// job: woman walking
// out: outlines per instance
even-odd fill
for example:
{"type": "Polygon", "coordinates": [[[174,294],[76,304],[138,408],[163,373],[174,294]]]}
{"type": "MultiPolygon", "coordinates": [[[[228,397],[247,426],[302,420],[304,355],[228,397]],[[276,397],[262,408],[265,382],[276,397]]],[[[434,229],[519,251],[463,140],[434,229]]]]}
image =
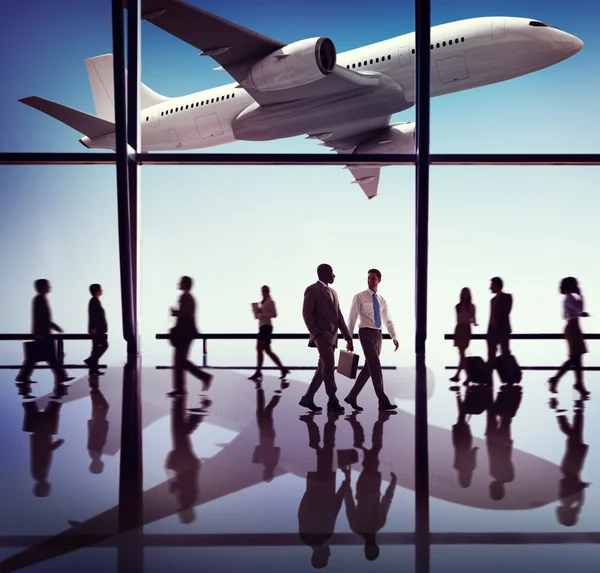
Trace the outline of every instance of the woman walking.
{"type": "Polygon", "coordinates": [[[574,389],[580,393],[582,398],[590,397],[590,393],[585,387],[583,382],[582,355],[588,352],[579,323],[579,317],[589,317],[588,313],[583,311],[584,305],[584,300],[579,287],[577,279],[573,277],[565,277],[560,284],[560,293],[565,295],[563,302],[563,317],[566,322],[564,336],[567,342],[569,357],[554,375],[548,381],[550,392],[556,393],[559,380],[571,367],[575,372],[575,382],[574,389]]]}
{"type": "Polygon", "coordinates": [[[455,306],[457,323],[455,328],[454,337],[454,346],[458,348],[459,356],[459,362],[457,372],[450,380],[454,382],[458,382],[460,378],[460,374],[462,370],[466,370],[466,365],[465,352],[470,343],[471,337],[471,324],[478,326],[476,322],[476,308],[472,301],[471,293],[469,288],[465,287],[461,290],[459,303],[455,306]]]}
{"type": "Polygon", "coordinates": [[[275,304],[270,295],[270,288],[266,285],[261,288],[263,299],[258,307],[254,309],[255,316],[259,321],[259,331],[257,339],[257,367],[255,373],[248,379],[258,381],[262,380],[262,369],[264,357],[265,352],[281,370],[281,374],[280,379],[284,380],[290,371],[284,367],[277,355],[271,349],[271,335],[273,331],[271,320],[277,316],[275,304]]]}

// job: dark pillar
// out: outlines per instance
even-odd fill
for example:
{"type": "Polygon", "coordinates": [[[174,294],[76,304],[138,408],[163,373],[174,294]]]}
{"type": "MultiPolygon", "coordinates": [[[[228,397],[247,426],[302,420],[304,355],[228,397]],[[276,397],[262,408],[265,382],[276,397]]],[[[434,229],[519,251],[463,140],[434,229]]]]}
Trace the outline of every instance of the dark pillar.
{"type": "Polygon", "coordinates": [[[114,71],[115,135],[117,181],[117,195],[121,289],[123,335],[127,343],[127,354],[137,354],[136,333],[137,327],[135,318],[133,294],[133,263],[131,247],[131,222],[129,200],[127,134],[126,113],[125,51],[124,40],[124,13],[122,0],[112,0],[113,51],[114,71]]]}
{"type": "Polygon", "coordinates": [[[416,354],[425,354],[427,330],[427,294],[428,238],[429,183],[430,143],[430,6],[430,0],[415,0],[416,39],[416,185],[415,268],[415,315],[416,325],[415,348],[416,354]]]}
{"type": "Polygon", "coordinates": [[[131,254],[132,262],[132,293],[136,348],[138,355],[140,350],[139,315],[140,317],[139,286],[140,256],[140,170],[136,156],[141,150],[140,121],[140,63],[141,59],[140,46],[141,41],[140,24],[141,0],[129,0],[127,14],[127,130],[128,156],[128,180],[131,254]]]}
{"type": "Polygon", "coordinates": [[[416,186],[415,262],[415,342],[416,364],[415,403],[415,541],[416,573],[429,573],[430,569],[429,491],[427,390],[427,373],[425,360],[427,329],[427,297],[428,241],[429,182],[430,145],[430,83],[431,33],[430,0],[415,0],[416,58],[416,186]]]}

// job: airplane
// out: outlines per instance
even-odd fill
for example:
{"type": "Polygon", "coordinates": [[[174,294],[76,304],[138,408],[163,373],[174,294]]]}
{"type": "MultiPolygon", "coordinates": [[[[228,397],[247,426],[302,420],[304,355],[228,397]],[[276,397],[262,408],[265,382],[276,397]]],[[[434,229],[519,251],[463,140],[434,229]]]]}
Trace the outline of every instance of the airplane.
{"type": "MultiPolygon", "coordinates": [[[[473,437],[472,447],[478,448],[476,467],[469,487],[460,486],[455,466],[452,430],[429,424],[429,454],[430,496],[454,504],[487,510],[532,510],[557,501],[560,496],[558,484],[563,474],[559,466],[536,455],[513,448],[509,463],[514,466],[515,480],[506,485],[506,496],[500,500],[490,499],[489,486],[492,481],[485,439],[473,437]]],[[[254,450],[259,440],[256,417],[256,391],[244,374],[230,370],[219,370],[208,394],[212,402],[204,423],[234,431],[236,436],[213,456],[203,460],[199,475],[199,497],[195,508],[264,482],[263,465],[252,463],[254,450]]],[[[118,505],[84,521],[79,521],[77,514],[86,515],[85,500],[73,498],[73,518],[68,529],[0,562],[2,571],[15,571],[113,537],[118,531],[118,505]]],[[[288,378],[290,386],[282,391],[280,402],[275,409],[275,442],[281,453],[273,477],[291,474],[304,479],[316,466],[315,452],[308,447],[308,436],[298,418],[298,402],[305,390],[305,383],[288,378]]],[[[379,466],[384,480],[388,480],[391,472],[397,474],[397,487],[415,490],[414,445],[414,415],[400,408],[389,422],[391,426],[385,430],[379,466]]],[[[142,394],[143,429],[170,415],[171,401],[163,396],[170,386],[170,378],[155,368],[144,367],[141,374],[144,390],[142,394]]],[[[124,378],[119,368],[108,368],[99,385],[109,405],[109,433],[104,455],[116,455],[120,448],[121,397],[124,378]]],[[[167,480],[143,492],[143,523],[147,525],[177,514],[181,509],[167,480]]],[[[414,394],[415,368],[399,368],[386,374],[386,387],[391,396],[407,398],[414,394]]],[[[365,391],[361,398],[365,411],[359,414],[368,439],[373,422],[377,415],[377,400],[374,393],[365,391]]],[[[336,426],[335,448],[350,448],[353,443],[352,429],[346,421],[339,419],[336,426]]],[[[89,397],[88,376],[79,379],[69,386],[65,404],[89,397]]],[[[262,385],[268,393],[279,387],[279,379],[266,375],[262,385]]],[[[428,397],[433,396],[434,384],[433,371],[427,369],[428,397]]]]}
{"type": "MultiPolygon", "coordinates": [[[[203,149],[238,141],[267,141],[304,135],[339,153],[366,154],[401,154],[415,153],[415,122],[390,123],[392,115],[410,109],[415,104],[415,32],[338,54],[332,40],[326,37],[307,38],[288,44],[264,36],[179,0],[142,0],[142,18],[200,50],[200,56],[210,57],[235,79],[234,83],[179,97],[166,97],[141,84],[141,150],[152,151],[203,149]]],[[[575,36],[539,21],[520,17],[478,17],[431,27],[431,98],[508,80],[546,68],[571,57],[582,48],[583,42],[575,36]]],[[[96,110],[96,116],[35,96],[18,100],[61,121],[84,135],[79,141],[89,149],[115,149],[112,55],[103,55],[85,60],[96,110]]],[[[373,165],[346,166],[369,200],[377,195],[381,166],[373,165]]]]}

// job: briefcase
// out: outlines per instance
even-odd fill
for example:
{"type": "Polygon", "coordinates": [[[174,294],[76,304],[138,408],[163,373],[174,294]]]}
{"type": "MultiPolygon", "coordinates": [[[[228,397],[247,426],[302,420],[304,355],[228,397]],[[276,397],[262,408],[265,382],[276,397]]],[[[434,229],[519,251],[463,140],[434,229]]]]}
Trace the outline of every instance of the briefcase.
{"type": "Polygon", "coordinates": [[[351,379],[355,379],[357,374],[358,365],[359,359],[359,355],[349,352],[345,350],[340,350],[339,359],[337,368],[337,372],[342,375],[351,379]]]}
{"type": "Polygon", "coordinates": [[[54,351],[54,342],[51,338],[46,340],[35,340],[24,343],[24,352],[26,359],[32,362],[42,362],[50,360],[54,351]]]}

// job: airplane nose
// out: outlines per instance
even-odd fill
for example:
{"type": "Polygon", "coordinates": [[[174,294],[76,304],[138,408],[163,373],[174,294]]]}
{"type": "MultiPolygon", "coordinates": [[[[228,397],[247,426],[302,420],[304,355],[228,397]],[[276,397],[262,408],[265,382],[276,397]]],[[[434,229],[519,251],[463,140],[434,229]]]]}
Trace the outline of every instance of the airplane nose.
{"type": "Polygon", "coordinates": [[[583,41],[577,37],[573,35],[569,34],[565,32],[561,32],[561,36],[558,42],[559,49],[563,52],[566,57],[569,57],[575,54],[581,50],[583,46],[583,41]]]}

